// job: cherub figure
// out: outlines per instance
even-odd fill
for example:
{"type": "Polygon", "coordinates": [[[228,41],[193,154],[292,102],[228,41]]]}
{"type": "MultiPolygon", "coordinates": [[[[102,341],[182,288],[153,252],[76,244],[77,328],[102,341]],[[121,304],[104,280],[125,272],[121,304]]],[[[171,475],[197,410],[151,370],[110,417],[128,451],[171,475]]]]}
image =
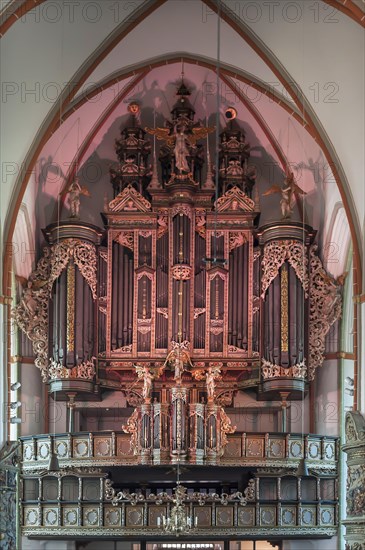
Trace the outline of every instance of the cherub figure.
{"type": "Polygon", "coordinates": [[[285,179],[282,187],[276,184],[270,187],[262,196],[266,196],[271,195],[277,193],[281,193],[282,198],[280,202],[282,215],[282,220],[290,218],[294,208],[294,204],[295,194],[298,194],[302,196],[306,194],[296,183],[293,171],[287,170],[285,179]]]}
{"type": "Polygon", "coordinates": [[[82,187],[79,182],[79,178],[77,176],[70,184],[67,189],[65,193],[69,195],[70,211],[70,218],[79,219],[80,203],[80,195],[83,195],[89,197],[91,196],[90,193],[86,187],[82,187]]]}

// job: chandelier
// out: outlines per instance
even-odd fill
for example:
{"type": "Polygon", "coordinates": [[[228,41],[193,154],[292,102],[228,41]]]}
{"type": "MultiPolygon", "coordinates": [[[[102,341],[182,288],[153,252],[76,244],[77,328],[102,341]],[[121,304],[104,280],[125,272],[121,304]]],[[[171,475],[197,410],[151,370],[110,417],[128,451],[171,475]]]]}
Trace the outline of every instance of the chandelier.
{"type": "MultiPolygon", "coordinates": [[[[187,488],[180,484],[180,458],[178,455],[177,468],[177,483],[171,498],[173,505],[169,510],[167,507],[167,514],[157,518],[157,524],[167,533],[177,536],[181,533],[188,533],[193,527],[192,517],[187,514],[187,509],[184,500],[187,500],[187,488]]],[[[197,527],[197,517],[194,518],[194,527],[197,527]]]]}
{"type": "Polygon", "coordinates": [[[181,533],[186,533],[192,529],[192,528],[197,526],[197,517],[195,517],[193,526],[193,520],[191,516],[187,514],[187,510],[184,501],[187,495],[187,488],[181,485],[179,481],[178,481],[172,497],[173,506],[171,507],[170,511],[160,517],[157,518],[157,525],[162,528],[165,532],[177,536],[181,533]]]}

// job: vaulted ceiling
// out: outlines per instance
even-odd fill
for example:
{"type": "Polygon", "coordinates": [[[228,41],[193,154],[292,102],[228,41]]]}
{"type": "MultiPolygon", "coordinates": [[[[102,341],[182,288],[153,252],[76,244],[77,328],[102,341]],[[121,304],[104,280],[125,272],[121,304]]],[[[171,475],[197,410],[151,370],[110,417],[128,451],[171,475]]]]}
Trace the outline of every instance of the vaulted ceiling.
{"type": "MultiPolygon", "coordinates": [[[[279,183],[288,164],[294,168],[298,183],[307,193],[303,202],[303,219],[321,231],[323,247],[329,244],[334,223],[334,212],[346,212],[336,227],[341,227],[338,257],[343,265],[347,252],[346,243],[351,232],[356,262],[360,265],[363,245],[364,204],[364,4],[359,1],[296,2],[232,1],[168,0],[80,2],[20,0],[5,3],[0,22],[2,75],[1,154],[3,161],[1,214],[5,241],[23,238],[21,224],[27,223],[36,240],[40,239],[40,229],[63,213],[60,194],[76,171],[83,177],[93,195],[93,201],[82,203],[85,221],[101,224],[95,204],[103,205],[103,195],[112,196],[108,176],[109,165],[116,161],[113,142],[128,119],[127,104],[136,99],[141,105],[141,126],[152,125],[155,110],[158,125],[168,119],[183,66],[197,120],[214,125],[218,104],[220,127],[225,125],[224,111],[229,105],[238,110],[238,120],[252,147],[252,161],[258,169],[258,185],[261,194],[273,183],[279,183]]],[[[274,203],[266,211],[264,221],[277,219],[280,211],[274,203]]],[[[213,137],[209,147],[214,151],[213,137]]]]}

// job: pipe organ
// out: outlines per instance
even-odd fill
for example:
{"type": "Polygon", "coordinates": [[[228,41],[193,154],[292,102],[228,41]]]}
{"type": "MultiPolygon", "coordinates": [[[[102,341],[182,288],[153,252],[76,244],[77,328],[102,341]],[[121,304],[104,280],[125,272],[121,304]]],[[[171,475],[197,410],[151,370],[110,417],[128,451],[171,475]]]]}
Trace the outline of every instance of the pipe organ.
{"type": "MultiPolygon", "coordinates": [[[[283,219],[260,226],[261,205],[255,171],[248,164],[251,149],[236,121],[230,122],[220,135],[215,169],[203,144],[214,129],[197,123],[183,83],[177,93],[177,101],[164,128],[143,128],[136,115],[137,109],[131,109],[130,122],[116,142],[117,163],[109,169],[114,198],[103,205],[101,228],[81,221],[79,213],[81,186],[77,183],[70,194],[71,216],[44,229],[47,245],[13,314],[16,321],[33,343],[35,362],[51,392],[70,402],[70,416],[76,399],[88,399],[111,390],[122,391],[133,411],[122,428],[129,443],[128,449],[114,440],[112,459],[148,465],[186,462],[195,465],[228,464],[229,442],[239,445],[240,462],[254,456],[255,451],[241,446],[247,434],[238,434],[225,410],[239,391],[252,390],[260,400],[282,400],[284,412],[287,401],[303,398],[323,360],[326,334],[341,314],[341,285],[326,273],[317,254],[314,229],[290,218],[291,201],[287,196],[293,182],[288,175],[282,191],[283,219]]],[[[287,456],[282,445],[270,446],[268,436],[257,440],[257,466],[277,468],[269,456],[274,447],[284,469],[287,456]],[[267,451],[261,455],[264,440],[267,451]]],[[[301,438],[290,446],[291,460],[311,457],[301,438]]],[[[328,467],[335,476],[335,466],[330,460],[328,467]]],[[[87,455],[94,452],[89,441],[87,455]]],[[[55,449],[62,458],[60,443],[55,449]]],[[[64,456],[70,459],[71,448],[64,456]]]]}

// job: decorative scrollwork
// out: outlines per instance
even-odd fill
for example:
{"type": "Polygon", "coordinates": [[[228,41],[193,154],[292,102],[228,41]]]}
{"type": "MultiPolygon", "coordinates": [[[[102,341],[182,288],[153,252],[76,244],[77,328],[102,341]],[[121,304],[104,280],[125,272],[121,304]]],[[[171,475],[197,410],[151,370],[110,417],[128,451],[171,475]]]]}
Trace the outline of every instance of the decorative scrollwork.
{"type": "Polygon", "coordinates": [[[83,241],[79,239],[66,239],[53,245],[51,249],[50,266],[50,275],[48,281],[48,288],[50,293],[54,282],[66,267],[72,257],[80,272],[88,284],[92,293],[93,300],[97,297],[96,289],[97,285],[97,279],[96,275],[97,269],[97,260],[96,249],[94,245],[83,241]]]}
{"type": "Polygon", "coordinates": [[[166,308],[158,307],[157,309],[157,313],[161,314],[164,318],[168,319],[168,308],[166,308]]]}
{"type": "Polygon", "coordinates": [[[233,434],[236,430],[237,427],[232,425],[231,419],[227,416],[223,407],[221,407],[220,412],[220,420],[221,442],[221,453],[223,456],[225,446],[227,445],[228,441],[227,434],[233,434]]]}
{"type": "Polygon", "coordinates": [[[113,239],[121,245],[128,248],[133,251],[134,251],[134,232],[132,231],[121,231],[121,232],[117,234],[113,239]]]}
{"type": "Polygon", "coordinates": [[[309,380],[314,379],[315,369],[323,364],[325,349],[325,338],[333,324],[341,317],[342,309],[342,285],[340,280],[336,281],[325,272],[321,261],[317,254],[317,245],[313,245],[310,249],[310,287],[309,310],[309,347],[308,376],[309,380]]]}
{"type": "Polygon", "coordinates": [[[128,419],[126,425],[122,425],[122,428],[125,433],[131,434],[130,445],[130,451],[135,455],[139,453],[138,436],[138,410],[139,409],[135,408],[132,414],[128,419]]]}
{"type": "Polygon", "coordinates": [[[240,246],[241,246],[248,241],[246,232],[240,231],[235,231],[229,233],[229,250],[230,252],[236,248],[240,246]]]}
{"type": "Polygon", "coordinates": [[[177,264],[173,266],[171,270],[172,276],[175,280],[188,280],[190,279],[192,274],[192,270],[191,266],[184,264],[177,264]]]}
{"type": "Polygon", "coordinates": [[[196,319],[201,315],[206,312],[206,308],[194,308],[194,319],[196,319]]]}
{"type": "Polygon", "coordinates": [[[303,287],[306,299],[308,296],[309,285],[308,268],[308,260],[306,250],[304,244],[294,240],[282,240],[280,241],[272,241],[265,245],[263,258],[261,263],[262,269],[261,296],[264,299],[267,290],[271,283],[277,276],[282,265],[287,260],[294,270],[303,287]]]}
{"type": "Polygon", "coordinates": [[[268,361],[263,358],[262,363],[261,371],[263,379],[270,379],[278,377],[294,378],[301,379],[305,379],[307,375],[307,368],[304,361],[301,362],[290,367],[283,367],[279,365],[275,365],[268,361]]]}
{"type": "Polygon", "coordinates": [[[228,190],[222,197],[217,200],[215,205],[218,212],[233,210],[234,211],[238,210],[242,210],[248,212],[254,211],[255,207],[255,202],[251,199],[250,199],[239,187],[235,186],[228,190]]]}
{"type": "Polygon", "coordinates": [[[173,206],[171,213],[172,218],[173,218],[178,214],[184,215],[188,217],[190,220],[192,217],[192,209],[190,205],[184,204],[180,203],[182,204],[177,204],[173,206]]]}
{"type": "Polygon", "coordinates": [[[51,256],[51,252],[49,248],[44,248],[43,255],[39,261],[36,268],[31,274],[20,302],[12,311],[12,316],[17,325],[26,335],[32,343],[33,349],[35,356],[35,366],[40,369],[42,380],[47,382],[48,356],[48,302],[49,298],[48,283],[50,274],[51,256]]]}
{"type": "Polygon", "coordinates": [[[205,239],[206,237],[206,211],[202,209],[196,209],[195,212],[195,229],[198,234],[203,238],[205,239]]]}
{"type": "Polygon", "coordinates": [[[93,380],[95,375],[95,366],[94,362],[97,358],[93,357],[91,359],[83,362],[76,366],[71,369],[65,367],[61,364],[51,358],[50,361],[50,365],[48,369],[48,376],[51,380],[62,379],[76,379],[93,380]]]}
{"type": "Polygon", "coordinates": [[[256,496],[256,485],[254,479],[250,479],[246,488],[243,493],[238,491],[230,494],[226,493],[216,493],[210,494],[195,492],[188,494],[186,488],[179,484],[174,490],[172,495],[165,492],[156,493],[150,493],[147,497],[142,493],[131,493],[127,490],[117,492],[113,487],[113,482],[109,479],[105,479],[104,484],[104,496],[105,500],[110,501],[114,506],[118,506],[120,503],[127,502],[134,506],[138,504],[150,501],[158,505],[165,503],[175,502],[177,495],[182,501],[196,503],[203,507],[207,503],[219,503],[223,505],[236,502],[243,507],[249,502],[255,500],[256,496]]]}

